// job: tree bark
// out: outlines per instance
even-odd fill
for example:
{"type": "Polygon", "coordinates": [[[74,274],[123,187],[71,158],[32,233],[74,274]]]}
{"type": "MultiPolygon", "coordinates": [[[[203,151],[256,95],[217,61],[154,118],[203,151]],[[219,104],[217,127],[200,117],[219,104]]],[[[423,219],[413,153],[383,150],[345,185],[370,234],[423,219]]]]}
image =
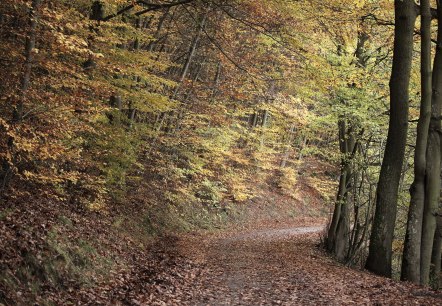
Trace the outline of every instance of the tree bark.
{"type": "MultiPolygon", "coordinates": [[[[420,282],[424,285],[428,285],[430,281],[431,260],[431,256],[433,248],[434,237],[436,229],[436,218],[440,199],[441,181],[440,177],[441,161],[441,143],[440,139],[441,125],[442,89],[442,26],[441,17],[439,17],[438,24],[438,34],[436,52],[434,64],[431,115],[427,148],[426,180],[425,199],[423,218],[421,245],[421,253],[420,282]]],[[[438,4],[438,15],[441,16],[442,12],[442,7],[438,4]]]]}
{"type": "MultiPolygon", "coordinates": [[[[347,183],[347,166],[345,162],[345,157],[341,157],[341,170],[338,191],[332,218],[328,231],[327,236],[327,248],[329,252],[333,252],[336,240],[337,230],[339,221],[341,214],[343,201],[347,183]]],[[[345,141],[346,127],[346,123],[344,119],[340,119],[338,123],[339,137],[339,144],[341,156],[347,153],[345,141]]]]}
{"type": "Polygon", "coordinates": [[[421,272],[420,281],[422,285],[428,285],[430,281],[431,256],[433,247],[434,236],[436,228],[436,219],[438,208],[440,189],[440,165],[441,161],[440,150],[440,138],[439,134],[440,128],[440,119],[432,119],[430,130],[427,152],[427,165],[426,188],[426,196],[423,217],[421,249],[421,272]]]}
{"type": "Polygon", "coordinates": [[[421,96],[420,115],[417,127],[416,145],[414,159],[414,181],[410,189],[411,200],[408,214],[406,236],[403,254],[401,279],[415,283],[420,283],[420,259],[422,228],[422,221],[425,199],[426,153],[430,121],[432,93],[431,60],[431,21],[430,0],[421,0],[421,68],[421,96]]]}
{"type": "Polygon", "coordinates": [[[339,130],[340,152],[342,156],[341,159],[341,172],[338,193],[336,199],[334,211],[332,219],[327,236],[327,250],[335,255],[337,259],[341,261],[345,260],[349,246],[350,220],[349,216],[350,212],[349,207],[349,195],[348,191],[351,185],[352,171],[352,161],[356,153],[357,143],[353,127],[348,127],[346,119],[343,118],[338,122],[339,130]]]}
{"type": "Polygon", "coordinates": [[[418,12],[414,0],[395,0],[395,33],[392,74],[390,81],[390,112],[389,127],[385,152],[377,188],[376,206],[374,219],[370,238],[369,253],[366,264],[367,269],[379,275],[391,277],[392,244],[397,211],[398,187],[400,179],[406,145],[408,124],[409,88],[413,49],[414,26],[418,12]]]}
{"type": "Polygon", "coordinates": [[[104,6],[102,2],[100,1],[94,1],[92,5],[90,17],[91,21],[92,20],[100,21],[103,20],[105,11],[104,10],[104,6]]]}
{"type": "Polygon", "coordinates": [[[433,269],[433,288],[438,289],[442,288],[441,262],[442,258],[442,216],[439,215],[437,219],[437,225],[435,234],[434,239],[432,255],[432,260],[431,264],[433,269]]]}

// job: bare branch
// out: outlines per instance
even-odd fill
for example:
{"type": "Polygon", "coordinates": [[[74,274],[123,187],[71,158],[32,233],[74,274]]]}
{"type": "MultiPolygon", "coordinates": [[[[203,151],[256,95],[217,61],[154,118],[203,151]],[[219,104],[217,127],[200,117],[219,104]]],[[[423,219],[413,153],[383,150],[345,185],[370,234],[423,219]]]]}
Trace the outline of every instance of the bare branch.
{"type": "Polygon", "coordinates": [[[182,0],[177,2],[163,3],[153,3],[143,0],[137,0],[139,1],[134,1],[129,5],[123,8],[117,12],[108,16],[103,18],[102,21],[108,21],[134,8],[137,4],[140,5],[146,6],[147,8],[143,10],[136,13],[137,14],[134,15],[139,16],[148,12],[168,8],[174,7],[175,6],[187,4],[194,1],[195,0],[182,0]]]}

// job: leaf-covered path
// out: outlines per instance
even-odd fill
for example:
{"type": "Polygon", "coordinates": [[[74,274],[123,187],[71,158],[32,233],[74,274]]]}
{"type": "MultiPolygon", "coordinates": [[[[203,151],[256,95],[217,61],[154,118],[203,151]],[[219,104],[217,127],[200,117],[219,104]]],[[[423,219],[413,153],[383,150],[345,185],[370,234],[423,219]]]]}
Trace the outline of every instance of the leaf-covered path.
{"type": "Polygon", "coordinates": [[[354,270],[337,263],[326,255],[317,247],[322,226],[312,224],[287,224],[274,227],[213,235],[196,234],[162,239],[157,251],[145,262],[134,265],[132,272],[124,275],[118,275],[116,283],[101,288],[101,293],[94,290],[82,294],[82,302],[94,300],[94,305],[271,305],[442,305],[442,296],[440,292],[436,292],[410,284],[396,282],[385,278],[378,277],[363,271],[354,270]]]}
{"type": "MultiPolygon", "coordinates": [[[[290,269],[288,259],[291,252],[295,257],[302,255],[291,242],[290,237],[300,239],[299,235],[318,233],[323,228],[316,226],[303,227],[261,230],[221,239],[209,248],[208,258],[214,258],[211,265],[218,276],[213,279],[207,279],[211,283],[219,283],[216,287],[220,288],[220,294],[207,296],[203,294],[197,298],[198,304],[231,305],[244,305],[293,304],[312,301],[320,302],[320,290],[306,272],[301,269],[303,265],[296,263],[297,269],[290,269]]],[[[301,243],[295,246],[301,247],[301,243]]]]}
{"type": "MultiPolygon", "coordinates": [[[[201,287],[196,286],[194,299],[188,304],[197,305],[442,305],[442,295],[414,286],[396,282],[342,266],[326,256],[317,246],[322,226],[303,226],[286,228],[261,230],[219,237],[208,242],[203,253],[208,273],[202,276],[201,287]]],[[[199,244],[194,239],[195,247],[199,244]]],[[[196,257],[189,253],[190,258],[196,257]]]]}

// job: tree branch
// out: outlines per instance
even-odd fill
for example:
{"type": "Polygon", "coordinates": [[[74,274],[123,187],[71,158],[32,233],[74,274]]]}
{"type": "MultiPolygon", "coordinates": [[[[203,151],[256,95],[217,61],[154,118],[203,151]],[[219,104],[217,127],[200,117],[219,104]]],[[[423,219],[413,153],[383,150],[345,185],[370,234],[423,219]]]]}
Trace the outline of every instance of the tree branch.
{"type": "Polygon", "coordinates": [[[166,8],[170,8],[178,5],[182,5],[187,4],[194,1],[195,0],[182,0],[177,2],[165,3],[151,3],[147,1],[143,0],[138,0],[127,6],[115,13],[107,16],[102,19],[102,21],[108,21],[134,8],[137,4],[146,6],[147,8],[143,10],[136,13],[137,14],[134,15],[139,16],[148,12],[162,9],[166,8]]]}
{"type": "Polygon", "coordinates": [[[149,7],[145,9],[136,13],[136,14],[134,15],[139,16],[146,13],[150,11],[163,9],[166,8],[170,8],[178,5],[182,5],[190,3],[194,1],[195,0],[184,0],[176,2],[161,4],[147,4],[146,1],[142,1],[143,3],[144,4],[148,6],[149,7]]]}

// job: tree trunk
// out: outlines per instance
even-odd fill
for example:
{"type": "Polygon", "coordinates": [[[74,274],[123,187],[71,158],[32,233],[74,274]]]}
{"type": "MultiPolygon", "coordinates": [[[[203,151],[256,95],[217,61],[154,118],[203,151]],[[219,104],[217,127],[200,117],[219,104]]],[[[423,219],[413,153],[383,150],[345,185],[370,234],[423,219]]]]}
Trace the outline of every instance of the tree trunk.
{"type": "Polygon", "coordinates": [[[426,196],[423,217],[421,249],[421,272],[420,281],[422,285],[428,285],[430,281],[431,255],[432,254],[434,237],[436,228],[436,219],[440,194],[440,165],[441,161],[440,150],[440,138],[439,134],[440,128],[440,119],[432,118],[432,123],[430,127],[430,131],[427,152],[427,165],[426,188],[426,196]]]}
{"type": "Polygon", "coordinates": [[[158,39],[160,36],[164,23],[169,15],[170,8],[168,8],[160,18],[158,22],[157,28],[154,34],[153,35],[153,39],[149,44],[147,48],[148,51],[152,52],[158,41],[158,39]]]}
{"type": "Polygon", "coordinates": [[[255,112],[253,116],[252,128],[255,128],[257,125],[259,117],[258,113],[255,112]]]}
{"type": "Polygon", "coordinates": [[[348,191],[351,184],[352,171],[351,166],[351,162],[356,152],[355,150],[357,145],[354,131],[351,127],[347,127],[347,123],[345,119],[341,119],[338,123],[339,129],[339,136],[341,159],[341,172],[338,193],[336,199],[334,211],[332,219],[327,236],[327,249],[335,255],[337,259],[341,261],[345,260],[349,244],[349,226],[350,222],[349,217],[349,196],[348,191]]]}
{"type": "Polygon", "coordinates": [[[433,269],[432,273],[433,277],[433,288],[438,289],[442,288],[441,262],[442,258],[442,216],[439,215],[437,219],[437,225],[435,234],[434,239],[432,255],[432,262],[431,264],[433,269]]]}
{"type": "Polygon", "coordinates": [[[220,60],[217,65],[216,73],[215,76],[212,89],[212,93],[211,97],[212,103],[214,99],[215,98],[218,91],[218,89],[220,81],[222,69],[222,63],[220,60]]]}
{"type": "Polygon", "coordinates": [[[408,123],[409,89],[410,76],[413,52],[413,44],[414,26],[417,15],[416,6],[414,0],[395,0],[395,35],[392,73],[390,81],[390,114],[389,127],[385,152],[378,183],[375,214],[370,238],[369,253],[366,264],[366,268],[374,273],[388,277],[391,277],[392,245],[397,209],[398,189],[404,157],[407,137],[408,123]]]}
{"type": "Polygon", "coordinates": [[[28,35],[26,38],[25,47],[25,57],[24,72],[21,84],[21,89],[19,101],[15,111],[15,120],[18,121],[22,119],[24,110],[24,101],[26,93],[30,85],[30,80],[33,63],[34,56],[33,52],[34,52],[36,38],[37,18],[37,14],[41,1],[42,0],[33,0],[32,3],[29,14],[29,25],[30,27],[28,35]]]}
{"type": "Polygon", "coordinates": [[[111,107],[118,108],[121,112],[122,108],[122,99],[120,95],[112,95],[110,98],[109,102],[111,107]]]}
{"type": "Polygon", "coordinates": [[[105,15],[104,7],[103,3],[100,1],[94,1],[92,5],[90,17],[91,21],[92,20],[100,21],[104,19],[104,13],[105,15]]]}
{"type": "MultiPolygon", "coordinates": [[[[441,119],[442,98],[441,94],[442,90],[442,51],[441,47],[442,39],[442,18],[439,17],[438,28],[438,40],[434,64],[433,79],[433,89],[432,98],[431,117],[428,142],[427,147],[427,153],[425,202],[424,207],[421,246],[421,272],[420,280],[422,285],[428,285],[430,280],[431,258],[433,247],[434,236],[436,228],[436,217],[438,209],[440,197],[441,180],[440,179],[441,159],[440,136],[441,126],[440,117],[441,119]]],[[[441,16],[442,12],[442,7],[438,4],[438,15],[441,16]]]]}
{"type": "MultiPolygon", "coordinates": [[[[341,161],[341,174],[338,192],[337,201],[335,204],[335,209],[329,230],[327,240],[328,244],[327,246],[329,251],[334,253],[337,259],[341,261],[345,261],[349,258],[350,250],[350,243],[354,237],[350,237],[350,205],[351,199],[349,191],[352,185],[356,184],[356,177],[355,168],[353,164],[353,160],[357,154],[359,141],[355,134],[355,122],[346,128],[346,120],[343,116],[338,122],[339,130],[341,161]]],[[[364,45],[368,41],[369,37],[362,32],[358,32],[358,41],[355,54],[357,60],[352,64],[365,68],[366,60],[364,49],[364,45]]],[[[343,51],[342,46],[339,46],[337,51],[338,55],[342,55],[343,51]]],[[[357,221],[358,211],[356,209],[355,218],[355,224],[357,221]]],[[[272,87],[276,86],[273,81],[272,87]]],[[[354,198],[357,194],[353,192],[354,198]]],[[[355,198],[352,202],[356,203],[355,198]]],[[[349,84],[350,89],[353,86],[349,84]]],[[[346,101],[342,101],[344,105],[346,101]]],[[[353,234],[357,234],[354,230],[353,234]]]]}
{"type": "MultiPolygon", "coordinates": [[[[327,248],[329,252],[333,252],[336,239],[336,234],[339,220],[341,215],[342,205],[344,199],[344,195],[347,183],[347,173],[346,168],[345,159],[343,156],[341,159],[341,170],[338,191],[332,218],[328,231],[327,236],[327,248]]],[[[341,119],[338,123],[339,131],[339,143],[340,151],[341,155],[346,154],[345,136],[346,130],[346,125],[345,120],[341,119]]]]}
{"type": "Polygon", "coordinates": [[[292,149],[292,143],[294,138],[295,124],[292,124],[288,133],[286,148],[285,148],[283,156],[280,163],[280,168],[285,168],[287,163],[287,161],[290,155],[290,153],[292,149]]]}
{"type": "Polygon", "coordinates": [[[416,283],[420,283],[420,259],[422,228],[422,217],[424,208],[425,196],[426,153],[429,127],[430,123],[432,86],[431,79],[431,21],[430,0],[421,0],[421,82],[421,96],[420,115],[417,127],[416,145],[414,159],[414,181],[410,189],[411,200],[408,215],[406,235],[403,255],[401,279],[416,283]]]}
{"type": "Polygon", "coordinates": [[[179,90],[187,75],[194,56],[196,52],[199,40],[204,30],[205,24],[207,18],[207,14],[204,14],[201,18],[200,22],[198,26],[198,30],[191,44],[189,49],[187,58],[185,63],[182,69],[180,77],[178,83],[179,83],[176,88],[173,95],[173,99],[177,95],[179,90]]]}
{"type": "MultiPolygon", "coordinates": [[[[346,190],[345,194],[345,198],[342,203],[341,207],[341,211],[337,227],[335,240],[333,253],[338,261],[345,261],[349,247],[350,222],[350,211],[349,206],[350,200],[349,198],[350,194],[346,190]]],[[[350,177],[347,177],[347,180],[350,180],[350,177]]],[[[348,191],[348,186],[345,187],[348,191]]],[[[349,173],[346,174],[349,176],[349,173]]]]}

